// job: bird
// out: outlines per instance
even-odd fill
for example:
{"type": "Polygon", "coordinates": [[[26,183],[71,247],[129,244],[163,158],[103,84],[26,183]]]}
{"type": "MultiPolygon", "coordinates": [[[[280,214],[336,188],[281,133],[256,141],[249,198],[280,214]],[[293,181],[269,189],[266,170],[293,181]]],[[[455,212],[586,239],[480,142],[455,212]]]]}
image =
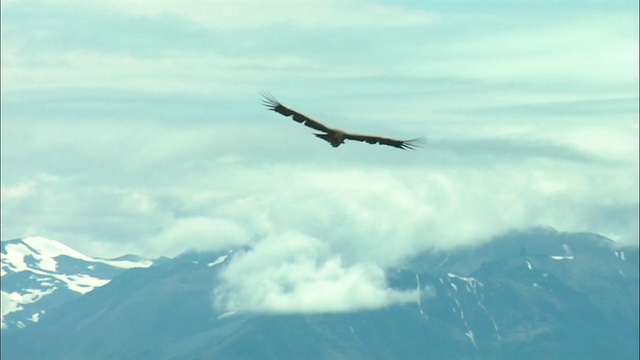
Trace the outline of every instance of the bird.
{"type": "Polygon", "coordinates": [[[370,144],[374,144],[385,145],[405,150],[410,149],[414,149],[422,146],[424,142],[423,138],[417,138],[406,140],[399,140],[391,138],[376,136],[356,134],[333,128],[327,126],[285,106],[269,93],[262,92],[262,104],[271,110],[287,117],[291,117],[295,121],[320,132],[321,133],[314,133],[315,136],[326,141],[332,146],[336,148],[343,144],[347,140],[351,140],[363,142],[370,144]]]}

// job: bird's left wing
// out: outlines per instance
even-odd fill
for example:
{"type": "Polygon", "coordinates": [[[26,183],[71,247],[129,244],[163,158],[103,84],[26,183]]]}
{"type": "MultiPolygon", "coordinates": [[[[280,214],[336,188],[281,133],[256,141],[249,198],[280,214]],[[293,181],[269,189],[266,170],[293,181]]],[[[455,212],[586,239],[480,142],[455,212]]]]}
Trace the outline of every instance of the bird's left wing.
{"type": "Polygon", "coordinates": [[[407,149],[414,149],[417,147],[421,147],[424,143],[424,139],[418,138],[407,140],[400,140],[377,136],[363,135],[348,133],[344,133],[344,139],[365,142],[371,144],[377,144],[390,146],[406,150],[407,149]]]}
{"type": "Polygon", "coordinates": [[[260,93],[263,97],[263,104],[271,110],[288,117],[292,117],[295,122],[301,123],[308,127],[312,128],[316,130],[328,133],[333,133],[335,129],[332,129],[304,115],[286,107],[280,103],[271,95],[267,93],[260,93]]]}

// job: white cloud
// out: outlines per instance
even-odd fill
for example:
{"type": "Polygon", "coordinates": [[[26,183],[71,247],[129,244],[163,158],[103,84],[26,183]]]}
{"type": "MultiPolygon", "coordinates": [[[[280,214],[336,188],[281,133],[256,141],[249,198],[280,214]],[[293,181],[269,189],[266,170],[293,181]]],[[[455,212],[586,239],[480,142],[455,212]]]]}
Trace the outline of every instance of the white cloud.
{"type": "Polygon", "coordinates": [[[35,184],[31,181],[28,182],[10,186],[5,186],[3,185],[1,190],[2,196],[5,200],[14,200],[26,197],[33,193],[35,184]]]}
{"type": "Polygon", "coordinates": [[[78,0],[55,0],[69,4],[89,4],[131,15],[148,17],[169,16],[178,16],[210,28],[242,28],[263,27],[277,25],[291,25],[299,27],[323,28],[330,27],[396,27],[428,25],[437,21],[437,15],[416,9],[408,9],[398,6],[378,4],[371,2],[355,0],[349,1],[307,1],[303,2],[287,1],[252,1],[248,0],[226,1],[200,1],[184,2],[176,0],[150,0],[142,1],[110,0],[89,2],[78,0]]]}
{"type": "Polygon", "coordinates": [[[2,184],[1,189],[2,199],[10,201],[20,200],[30,196],[34,196],[40,187],[49,184],[55,184],[60,180],[58,176],[44,173],[40,173],[32,178],[13,185],[2,184]]]}
{"type": "Polygon", "coordinates": [[[388,288],[383,269],[371,264],[358,263],[349,265],[344,264],[339,255],[331,254],[321,240],[297,233],[288,233],[268,237],[259,243],[249,251],[236,255],[228,266],[222,272],[221,278],[222,284],[216,287],[213,294],[215,307],[225,312],[296,313],[328,313],[380,308],[396,304],[416,301],[419,295],[418,291],[400,291],[388,288]]]}
{"type": "Polygon", "coordinates": [[[552,226],[562,231],[595,231],[625,243],[637,244],[638,219],[628,215],[630,208],[637,207],[637,178],[629,177],[627,172],[608,166],[600,168],[568,162],[559,167],[555,161],[532,158],[518,164],[494,164],[490,172],[483,167],[442,169],[418,167],[368,167],[321,169],[314,167],[297,166],[232,172],[246,189],[259,175],[260,193],[253,193],[244,211],[237,211],[237,204],[224,205],[217,211],[246,215],[234,217],[248,228],[263,234],[250,250],[235,256],[222,274],[222,283],[214,292],[215,305],[221,310],[236,312],[332,312],[381,307],[416,300],[416,292],[400,292],[386,287],[384,270],[400,264],[408,257],[429,249],[448,249],[478,243],[507,231],[541,225],[552,226]],[[262,220],[252,221],[259,213],[262,220]]]}
{"type": "MultiPolygon", "coordinates": [[[[250,239],[291,231],[322,239],[332,252],[340,254],[347,263],[368,262],[384,267],[397,264],[407,256],[426,249],[453,247],[484,240],[509,229],[543,225],[569,231],[596,231],[627,243],[637,243],[637,221],[621,214],[637,205],[638,186],[637,135],[615,136],[613,132],[587,131],[587,126],[577,133],[567,132],[567,148],[548,149],[556,142],[542,139],[532,145],[525,138],[535,136],[526,131],[513,133],[511,141],[462,142],[455,148],[444,142],[432,142],[419,151],[404,152],[354,142],[335,150],[314,139],[303,127],[304,138],[289,145],[288,149],[273,157],[274,139],[262,137],[259,131],[249,137],[213,129],[150,137],[145,151],[130,152],[125,166],[113,163],[111,148],[127,148],[128,138],[118,138],[92,150],[96,154],[110,154],[107,158],[88,158],[82,172],[87,179],[80,181],[75,171],[66,178],[41,183],[35,196],[2,199],[3,230],[15,235],[44,235],[71,242],[72,247],[85,247],[92,242],[128,244],[111,249],[118,252],[131,251],[145,255],[154,254],[174,255],[189,248],[213,249],[247,243],[250,239]],[[573,142],[596,146],[588,152],[608,154],[603,159],[580,152],[565,157],[561,151],[572,151],[573,142]],[[244,138],[238,143],[252,146],[215,145],[217,136],[244,138]],[[220,162],[215,159],[225,150],[246,161],[220,162]],[[613,150],[605,152],[609,141],[614,141],[613,150]],[[200,144],[211,144],[202,152],[200,144]],[[119,169],[117,176],[109,169],[119,169]]],[[[559,131],[552,136],[562,139],[559,131]]]]}
{"type": "MultiPolygon", "coordinates": [[[[455,72],[466,79],[508,80],[513,82],[524,78],[547,83],[570,79],[577,82],[587,79],[591,82],[610,81],[631,82],[638,77],[639,46],[637,36],[637,22],[631,12],[627,13],[601,14],[576,13],[570,18],[554,17],[542,22],[538,17],[544,15],[533,13],[528,17],[507,15],[500,13],[485,17],[450,19],[449,24],[470,29],[470,36],[447,42],[435,44],[438,55],[429,61],[411,63],[408,70],[416,74],[438,74],[455,72]],[[487,22],[492,22],[495,28],[488,32],[487,22]]],[[[434,50],[431,42],[422,45],[425,55],[434,50]]]]}
{"type": "Polygon", "coordinates": [[[19,46],[6,45],[7,55],[3,54],[3,90],[11,92],[17,90],[33,89],[53,91],[66,88],[109,89],[123,91],[139,90],[151,94],[210,93],[223,97],[239,92],[246,93],[248,87],[253,87],[252,93],[257,94],[265,79],[279,77],[281,72],[292,73],[308,76],[316,76],[319,72],[326,76],[348,72],[351,68],[340,67],[335,68],[304,55],[286,54],[275,54],[267,56],[254,54],[239,56],[226,55],[222,52],[213,54],[204,52],[185,53],[172,51],[163,51],[162,56],[154,57],[106,53],[99,51],[80,51],[74,50],[52,53],[45,51],[37,55],[27,52],[19,46]],[[217,87],[203,80],[215,81],[217,87]]]}
{"type": "Polygon", "coordinates": [[[188,248],[200,251],[212,251],[232,248],[247,242],[250,237],[240,225],[231,220],[201,216],[176,219],[170,222],[166,228],[162,230],[158,236],[152,238],[147,245],[149,254],[176,256],[188,248]]]}

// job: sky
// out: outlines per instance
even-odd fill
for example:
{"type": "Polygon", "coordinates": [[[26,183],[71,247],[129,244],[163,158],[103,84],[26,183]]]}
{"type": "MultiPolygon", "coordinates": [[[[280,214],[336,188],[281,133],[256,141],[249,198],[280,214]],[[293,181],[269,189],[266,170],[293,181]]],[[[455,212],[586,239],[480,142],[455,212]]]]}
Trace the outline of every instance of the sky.
{"type": "Polygon", "coordinates": [[[384,271],[423,251],[452,249],[482,243],[508,231],[544,226],[562,231],[599,233],[623,245],[638,244],[639,182],[638,1],[627,1],[232,1],[8,0],[2,2],[1,227],[2,240],[38,235],[52,238],[91,256],[113,257],[129,253],[150,257],[175,256],[188,249],[205,250],[241,249],[225,269],[222,284],[212,291],[214,301],[233,311],[318,312],[374,308],[415,299],[415,294],[387,289],[384,271]],[[314,137],[311,130],[264,108],[259,92],[271,92],[280,102],[325,124],[351,131],[404,139],[424,137],[425,146],[413,152],[349,141],[337,149],[314,137]]]}

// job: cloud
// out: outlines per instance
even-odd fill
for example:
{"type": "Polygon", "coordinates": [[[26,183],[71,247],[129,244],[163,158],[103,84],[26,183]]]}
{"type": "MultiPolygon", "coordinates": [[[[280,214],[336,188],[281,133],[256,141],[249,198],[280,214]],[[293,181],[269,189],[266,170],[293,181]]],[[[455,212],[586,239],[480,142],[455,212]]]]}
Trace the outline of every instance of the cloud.
{"type": "Polygon", "coordinates": [[[40,186],[48,184],[55,184],[60,180],[58,176],[44,173],[40,173],[30,179],[10,186],[2,185],[1,191],[3,199],[13,201],[25,199],[31,196],[35,196],[37,191],[40,186]]]}
{"type": "Polygon", "coordinates": [[[339,255],[332,254],[322,241],[302,234],[290,232],[268,237],[248,251],[236,254],[227,267],[223,269],[220,278],[222,282],[213,292],[214,305],[217,309],[227,312],[290,313],[332,313],[381,308],[391,305],[417,301],[420,291],[401,291],[388,288],[383,269],[373,264],[354,263],[350,265],[344,264],[339,255]]]}
{"type": "MultiPolygon", "coordinates": [[[[245,133],[225,123],[176,128],[171,124],[95,125],[81,131],[72,146],[61,140],[67,135],[46,127],[38,127],[47,141],[22,137],[30,146],[16,156],[31,167],[56,174],[56,182],[38,182],[28,197],[2,197],[3,234],[16,236],[45,234],[90,250],[92,243],[127,243],[111,250],[119,253],[126,251],[143,254],[174,255],[189,248],[211,249],[248,243],[252,239],[292,231],[325,241],[330,250],[340,254],[348,263],[371,262],[383,267],[395,265],[413,253],[434,248],[449,248],[481,241],[514,228],[545,225],[568,231],[596,231],[626,243],[637,243],[637,221],[620,213],[637,207],[638,179],[637,136],[626,127],[584,127],[576,132],[573,127],[561,128],[549,135],[528,127],[507,131],[499,138],[487,138],[489,131],[479,139],[459,133],[428,142],[425,148],[410,153],[352,142],[336,150],[318,141],[305,128],[286,121],[272,138],[268,126],[259,131],[245,133]],[[147,140],[136,143],[128,134],[147,133],[147,140]],[[616,213],[616,221],[606,220],[616,213]],[[121,163],[114,156],[128,159],[121,163]]],[[[26,188],[34,179],[3,175],[3,190],[26,188]]],[[[454,124],[439,129],[445,134],[458,128],[454,124]]]]}
{"type": "Polygon", "coordinates": [[[445,59],[454,63],[434,61],[423,64],[416,63],[413,69],[417,71],[444,70],[452,66],[466,78],[508,79],[514,81],[523,77],[536,79],[546,83],[569,78],[596,81],[606,81],[614,78],[620,82],[626,82],[631,90],[632,78],[638,78],[638,41],[633,29],[637,26],[637,20],[631,19],[635,11],[625,12],[616,11],[593,14],[588,12],[571,13],[571,19],[564,19],[556,14],[552,16],[537,9],[526,16],[497,12],[483,18],[450,20],[449,23],[475,30],[474,35],[439,45],[440,53],[447,54],[445,59]],[[493,21],[495,27],[489,31],[485,21],[493,21]],[[542,27],[540,17],[546,17],[542,27]],[[611,65],[602,68],[605,63],[611,65]]]}
{"type": "MultiPolygon", "coordinates": [[[[638,43],[632,32],[633,16],[618,13],[594,16],[581,14],[567,18],[552,17],[541,26],[539,17],[509,18],[499,11],[491,16],[453,17],[437,23],[412,19],[432,16],[423,10],[361,1],[346,2],[326,1],[295,5],[289,1],[277,1],[256,7],[254,2],[198,2],[187,5],[173,0],[144,2],[106,1],[98,5],[73,0],[58,2],[68,7],[61,17],[74,15],[72,19],[49,18],[48,12],[31,14],[24,23],[14,20],[3,27],[3,86],[5,92],[28,88],[59,90],[70,87],[82,90],[137,90],[149,93],[189,93],[214,97],[250,96],[264,89],[299,95],[311,87],[315,96],[323,94],[350,96],[358,94],[364,98],[383,95],[393,96],[396,101],[413,101],[407,106],[428,114],[471,104],[520,103],[537,99],[556,100],[560,96],[588,94],[587,100],[607,95],[637,96],[638,43]],[[176,15],[224,28],[231,21],[230,29],[194,28],[191,24],[175,20],[176,15]],[[447,96],[441,102],[439,90],[451,85],[444,82],[455,82],[459,97],[447,96]],[[34,26],[45,16],[49,25],[45,28],[34,26]],[[82,36],[77,27],[81,27],[92,36],[82,36]],[[538,86],[537,92],[527,88],[533,84],[538,86]],[[414,25],[394,27],[394,23],[414,25]],[[343,24],[347,28],[340,28],[332,22],[343,24]]],[[[17,3],[4,12],[12,19],[11,10],[17,3]]],[[[369,109],[374,114],[382,109],[369,109]]]]}
{"type": "Polygon", "coordinates": [[[232,220],[199,216],[194,217],[174,219],[167,224],[165,228],[156,236],[151,239],[147,245],[148,249],[148,253],[152,253],[175,256],[185,251],[185,247],[195,250],[202,251],[213,251],[234,248],[247,242],[250,237],[243,228],[232,220]]]}
{"type": "Polygon", "coordinates": [[[28,196],[32,194],[34,189],[34,183],[31,181],[19,184],[11,186],[2,186],[1,192],[4,199],[9,200],[16,200],[28,196]]]}
{"type": "MultiPolygon", "coordinates": [[[[201,1],[186,3],[174,0],[148,0],[143,3],[117,0],[106,0],[98,3],[104,8],[130,15],[148,17],[177,16],[206,27],[227,29],[232,28],[263,27],[281,25],[291,25],[304,28],[385,27],[399,27],[431,24],[437,20],[437,15],[425,11],[363,1],[309,1],[302,3],[287,1],[267,1],[263,2],[247,1],[201,1]]],[[[82,4],[82,1],[63,1],[68,4],[82,4]]]]}

